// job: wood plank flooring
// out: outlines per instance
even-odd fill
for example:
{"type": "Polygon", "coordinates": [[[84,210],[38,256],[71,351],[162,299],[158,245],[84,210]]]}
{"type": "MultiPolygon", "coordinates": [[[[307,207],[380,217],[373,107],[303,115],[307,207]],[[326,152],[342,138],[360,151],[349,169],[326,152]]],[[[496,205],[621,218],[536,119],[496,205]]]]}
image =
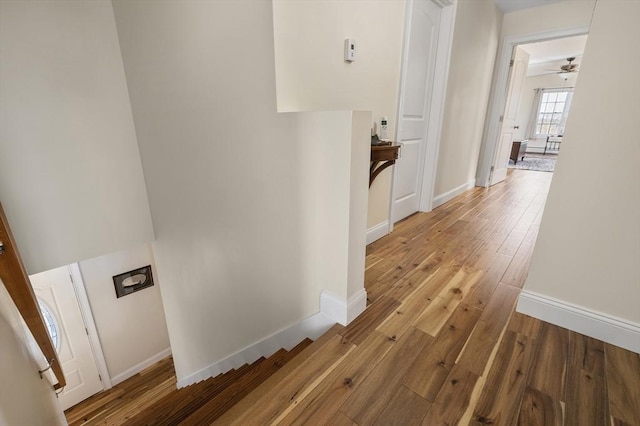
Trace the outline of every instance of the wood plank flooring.
{"type": "MultiPolygon", "coordinates": [[[[438,425],[442,424],[507,425],[640,425],[640,355],[514,312],[517,299],[527,274],[552,174],[511,169],[507,181],[491,188],[473,188],[430,213],[416,214],[396,225],[392,234],[368,246],[365,279],[369,305],[366,311],[347,327],[335,326],[214,422],[221,425],[438,425]]],[[[149,374],[152,383],[146,393],[171,380],[161,363],[158,373],[149,374]]],[[[183,424],[208,424],[206,409],[183,424]]],[[[146,398],[134,385],[132,397],[126,392],[112,398],[146,398]]],[[[99,411],[94,400],[90,409],[99,411]]]]}
{"type": "Polygon", "coordinates": [[[396,225],[392,234],[367,246],[366,281],[369,307],[359,318],[337,333],[346,349],[336,351],[336,341],[317,350],[327,371],[324,375],[314,367],[299,366],[286,380],[286,387],[266,391],[249,406],[232,408],[214,424],[261,425],[420,425],[461,424],[488,425],[640,425],[640,356],[636,354],[515,312],[519,292],[526,278],[551,178],[548,173],[511,170],[507,181],[494,187],[472,189],[430,213],[417,214],[396,225]]]}

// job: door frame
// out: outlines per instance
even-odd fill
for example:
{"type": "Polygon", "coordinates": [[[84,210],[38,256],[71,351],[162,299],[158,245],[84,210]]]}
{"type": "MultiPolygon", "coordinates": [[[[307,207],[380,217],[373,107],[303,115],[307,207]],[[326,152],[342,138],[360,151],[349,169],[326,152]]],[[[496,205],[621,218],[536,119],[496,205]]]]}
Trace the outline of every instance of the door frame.
{"type": "MultiPolygon", "coordinates": [[[[434,189],[440,140],[441,135],[453,37],[453,33],[458,0],[430,0],[441,8],[441,19],[437,42],[433,86],[426,141],[421,150],[419,177],[420,186],[419,197],[419,211],[427,212],[432,210],[434,189]]],[[[407,64],[413,0],[407,0],[405,7],[405,17],[402,58],[400,72],[400,83],[398,89],[398,100],[395,125],[394,140],[398,141],[399,131],[399,121],[402,114],[401,110],[404,99],[403,92],[406,82],[407,64]]],[[[394,182],[396,178],[396,168],[394,167],[392,173],[389,208],[388,233],[393,232],[394,222],[394,182]]]]}
{"type": "Polygon", "coordinates": [[[106,362],[94,319],[80,268],[78,263],[68,264],[68,268],[76,297],[87,332],[89,342],[98,372],[100,374],[103,390],[112,389],[112,383],[107,367],[106,362]]]}
{"type": "Polygon", "coordinates": [[[589,26],[579,26],[559,30],[547,31],[507,37],[502,38],[498,52],[494,74],[494,81],[492,86],[487,118],[485,125],[485,133],[479,158],[476,179],[476,186],[488,187],[490,183],[491,168],[495,166],[497,162],[501,124],[500,116],[504,114],[506,105],[508,81],[510,73],[510,62],[515,48],[519,45],[587,34],[589,33],[589,26]]]}

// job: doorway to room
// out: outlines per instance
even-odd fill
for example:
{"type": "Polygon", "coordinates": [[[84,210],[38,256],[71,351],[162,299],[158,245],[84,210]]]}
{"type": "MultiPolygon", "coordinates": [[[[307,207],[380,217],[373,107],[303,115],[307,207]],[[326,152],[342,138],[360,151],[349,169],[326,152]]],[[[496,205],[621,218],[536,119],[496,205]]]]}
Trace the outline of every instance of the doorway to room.
{"type": "Polygon", "coordinates": [[[495,162],[490,171],[489,185],[493,185],[506,179],[508,169],[518,169],[548,172],[553,172],[562,144],[562,140],[575,85],[579,74],[579,66],[587,39],[587,34],[514,45],[512,56],[504,111],[500,118],[500,131],[495,162]]]}

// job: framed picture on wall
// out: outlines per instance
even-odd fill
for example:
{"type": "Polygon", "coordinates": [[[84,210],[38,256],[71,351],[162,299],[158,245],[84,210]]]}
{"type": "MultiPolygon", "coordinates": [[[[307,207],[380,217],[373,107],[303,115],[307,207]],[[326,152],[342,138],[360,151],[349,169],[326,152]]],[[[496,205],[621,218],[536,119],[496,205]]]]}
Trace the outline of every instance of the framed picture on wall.
{"type": "Polygon", "coordinates": [[[152,266],[148,265],[147,266],[114,276],[113,277],[117,298],[125,296],[143,289],[154,285],[151,267],[152,266]]]}

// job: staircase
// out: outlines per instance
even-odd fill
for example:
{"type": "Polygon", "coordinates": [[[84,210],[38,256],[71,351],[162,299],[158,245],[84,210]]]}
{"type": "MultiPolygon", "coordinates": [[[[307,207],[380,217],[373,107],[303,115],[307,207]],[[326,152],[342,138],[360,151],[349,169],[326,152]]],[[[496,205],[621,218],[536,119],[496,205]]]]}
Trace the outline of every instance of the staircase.
{"type": "Polygon", "coordinates": [[[306,339],[289,351],[281,349],[268,358],[261,357],[253,363],[189,386],[175,390],[130,418],[123,424],[129,426],[158,425],[200,425],[209,424],[217,419],[276,372],[299,355],[306,348],[313,343],[310,339],[306,339]]]}

